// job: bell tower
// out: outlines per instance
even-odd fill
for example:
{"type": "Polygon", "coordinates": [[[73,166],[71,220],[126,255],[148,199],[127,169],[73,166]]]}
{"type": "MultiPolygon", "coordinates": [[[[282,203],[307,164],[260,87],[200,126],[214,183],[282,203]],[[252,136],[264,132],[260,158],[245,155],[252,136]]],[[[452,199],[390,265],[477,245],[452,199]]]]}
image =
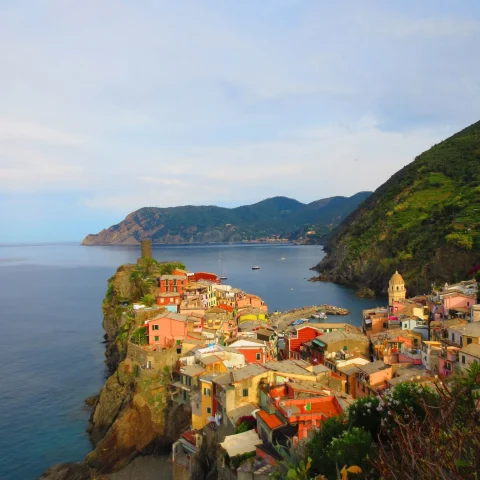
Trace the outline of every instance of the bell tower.
{"type": "Polygon", "coordinates": [[[391,278],[389,282],[388,294],[389,300],[389,306],[393,305],[393,301],[405,300],[406,296],[405,282],[402,276],[396,271],[394,275],[391,278]]]}

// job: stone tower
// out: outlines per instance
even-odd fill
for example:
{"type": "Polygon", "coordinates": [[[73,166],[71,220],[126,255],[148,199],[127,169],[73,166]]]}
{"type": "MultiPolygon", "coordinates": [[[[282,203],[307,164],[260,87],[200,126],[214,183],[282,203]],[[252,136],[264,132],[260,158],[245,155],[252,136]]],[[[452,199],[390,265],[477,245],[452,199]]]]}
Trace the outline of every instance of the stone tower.
{"type": "Polygon", "coordinates": [[[391,306],[394,301],[404,300],[406,298],[406,294],[405,283],[403,277],[396,271],[394,275],[391,278],[389,282],[388,294],[389,300],[389,306],[391,306]]]}
{"type": "Polygon", "coordinates": [[[152,258],[152,243],[151,239],[145,239],[141,240],[141,257],[142,259],[147,258],[152,258]]]}

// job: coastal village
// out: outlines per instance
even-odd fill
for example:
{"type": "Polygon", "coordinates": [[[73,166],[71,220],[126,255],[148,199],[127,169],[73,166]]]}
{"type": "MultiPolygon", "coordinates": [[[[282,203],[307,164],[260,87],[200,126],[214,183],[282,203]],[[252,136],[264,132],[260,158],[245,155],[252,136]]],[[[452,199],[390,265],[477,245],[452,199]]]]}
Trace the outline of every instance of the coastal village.
{"type": "MultiPolygon", "coordinates": [[[[429,385],[446,380],[453,372],[465,370],[474,362],[480,362],[480,306],[477,302],[478,287],[475,279],[436,287],[428,294],[411,298],[400,272],[393,272],[388,287],[388,305],[364,310],[358,327],[342,321],[332,321],[332,316],[345,314],[349,311],[326,305],[305,308],[283,313],[270,312],[262,297],[227,284],[226,279],[209,272],[192,272],[175,267],[171,274],[162,275],[155,280],[155,305],[134,304],[135,314],[142,319],[144,336],[129,339],[126,362],[138,369],[138,375],[147,377],[157,371],[169,371],[170,380],[159,388],[166,391],[171,402],[183,406],[190,416],[190,424],[172,446],[171,457],[175,479],[189,479],[203,444],[216,445],[218,478],[237,478],[241,480],[259,480],[271,478],[281,460],[277,447],[290,443],[295,446],[307,439],[329,418],[341,415],[357,398],[378,396],[401,383],[429,385]]],[[[146,240],[142,244],[142,258],[151,258],[151,244],[146,240]]]]}

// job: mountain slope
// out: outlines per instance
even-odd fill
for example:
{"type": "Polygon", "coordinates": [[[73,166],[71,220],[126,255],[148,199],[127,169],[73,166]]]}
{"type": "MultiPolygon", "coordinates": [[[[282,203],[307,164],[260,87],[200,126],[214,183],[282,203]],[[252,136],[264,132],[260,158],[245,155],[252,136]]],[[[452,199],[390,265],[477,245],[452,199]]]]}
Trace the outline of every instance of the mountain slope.
{"type": "Polygon", "coordinates": [[[137,244],[141,238],[151,238],[153,242],[159,244],[232,242],[252,240],[276,236],[293,240],[307,240],[306,232],[314,230],[315,234],[308,235],[308,241],[315,241],[334,227],[368,196],[371,192],[362,192],[350,197],[333,197],[306,204],[284,197],[276,197],[264,200],[255,204],[230,209],[214,206],[186,206],[166,208],[148,207],[142,208],[128,215],[123,221],[96,234],[90,234],[82,241],[83,245],[137,244]]]}
{"type": "Polygon", "coordinates": [[[332,232],[325,241],[326,256],[316,268],[323,279],[354,286],[367,286],[379,292],[385,290],[390,276],[397,269],[402,273],[410,293],[423,293],[428,290],[432,282],[449,282],[466,277],[480,261],[480,122],[477,122],[418,156],[414,161],[395,174],[369,197],[332,232]]]}

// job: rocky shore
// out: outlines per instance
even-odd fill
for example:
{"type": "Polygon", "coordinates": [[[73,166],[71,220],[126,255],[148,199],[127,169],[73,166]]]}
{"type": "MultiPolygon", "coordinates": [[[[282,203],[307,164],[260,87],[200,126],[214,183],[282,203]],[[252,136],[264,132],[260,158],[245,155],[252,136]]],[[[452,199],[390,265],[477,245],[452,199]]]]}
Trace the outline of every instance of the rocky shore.
{"type": "MultiPolygon", "coordinates": [[[[146,474],[152,470],[154,462],[136,462],[137,467],[132,467],[122,476],[121,471],[137,458],[148,456],[162,458],[164,463],[173,443],[190,422],[190,414],[183,405],[172,405],[166,386],[169,382],[167,370],[173,368],[174,364],[166,364],[166,372],[155,372],[154,376],[138,370],[127,356],[128,348],[128,340],[133,332],[144,323],[143,317],[133,315],[124,305],[135,301],[147,292],[141,290],[142,286],[135,272],[139,267],[131,264],[119,267],[116,273],[109,281],[103,305],[105,338],[106,342],[106,363],[111,373],[98,395],[90,397],[85,402],[93,409],[87,429],[93,448],[83,462],[72,464],[62,464],[51,467],[40,478],[44,480],[77,480],[139,478],[156,478],[146,474]]],[[[169,475],[157,478],[169,478],[169,475]]]]}

